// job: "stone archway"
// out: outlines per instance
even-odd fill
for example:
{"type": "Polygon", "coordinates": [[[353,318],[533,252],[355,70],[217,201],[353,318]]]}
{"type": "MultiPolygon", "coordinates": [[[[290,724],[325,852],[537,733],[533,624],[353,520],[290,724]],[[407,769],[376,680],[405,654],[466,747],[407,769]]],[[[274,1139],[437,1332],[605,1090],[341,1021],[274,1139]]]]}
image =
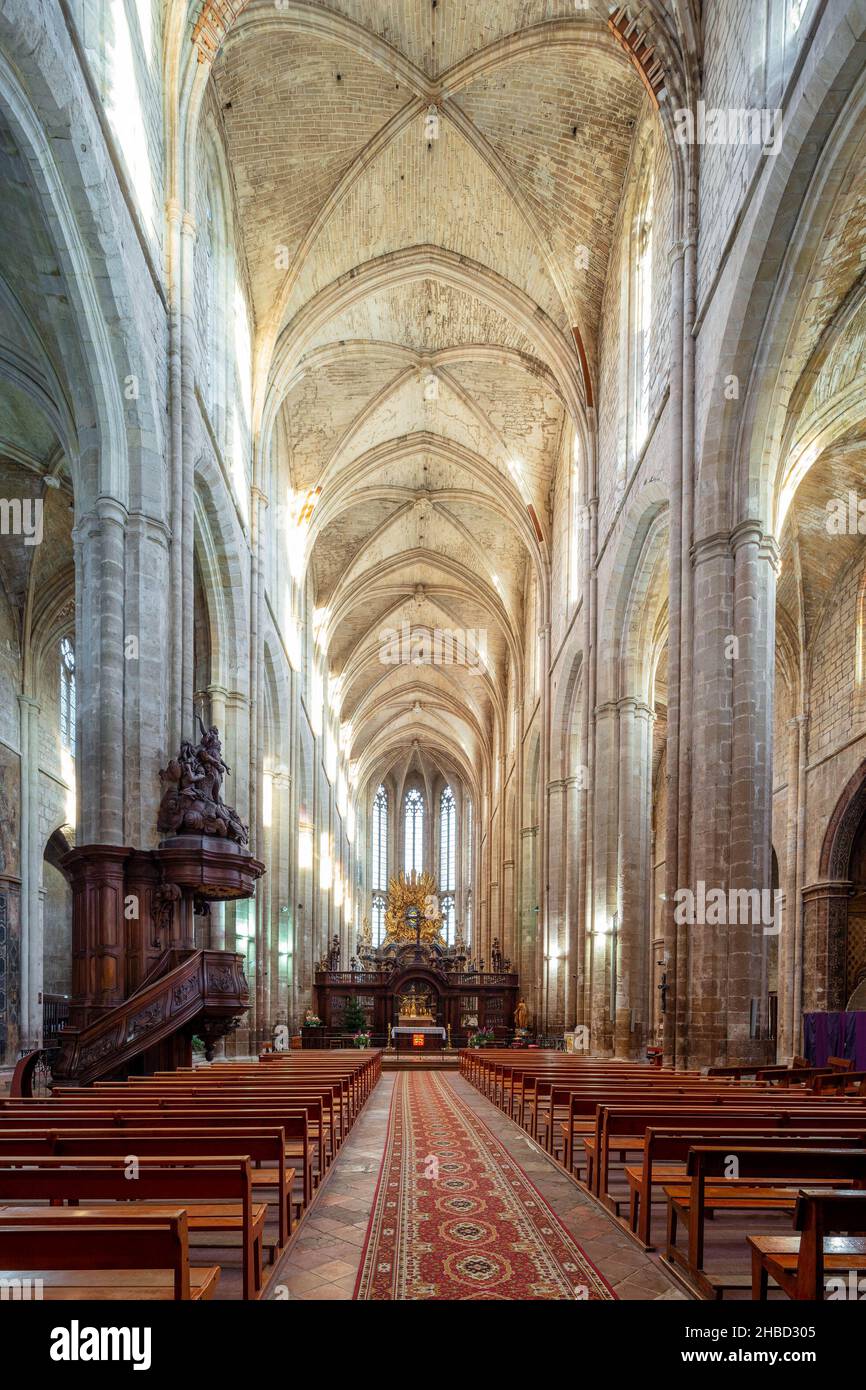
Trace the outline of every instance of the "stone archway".
{"type": "Polygon", "coordinates": [[[866,763],[865,759],[844,788],[828,825],[821,851],[818,880],[803,890],[803,1011],[844,1010],[850,995],[866,975],[866,763]]]}

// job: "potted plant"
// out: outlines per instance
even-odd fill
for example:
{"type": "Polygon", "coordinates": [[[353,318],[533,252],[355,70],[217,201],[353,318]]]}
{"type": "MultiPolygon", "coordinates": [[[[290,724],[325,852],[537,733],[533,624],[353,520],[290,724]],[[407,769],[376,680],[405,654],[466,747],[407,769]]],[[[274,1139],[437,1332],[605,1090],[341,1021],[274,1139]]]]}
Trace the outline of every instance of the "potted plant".
{"type": "Polygon", "coordinates": [[[365,1049],[370,1047],[370,1035],[365,1032],[358,1032],[354,1038],[354,1047],[361,1049],[365,1049]]]}
{"type": "Polygon", "coordinates": [[[365,1011],[355,995],[347,999],[343,1020],[343,1030],[348,1033],[358,1034],[366,1030],[367,1023],[365,1011]]]}
{"type": "Polygon", "coordinates": [[[470,1035],[467,1041],[468,1047],[479,1048],[489,1046],[493,1044],[495,1039],[494,1029],[488,1027],[480,1028],[470,1035]]]}

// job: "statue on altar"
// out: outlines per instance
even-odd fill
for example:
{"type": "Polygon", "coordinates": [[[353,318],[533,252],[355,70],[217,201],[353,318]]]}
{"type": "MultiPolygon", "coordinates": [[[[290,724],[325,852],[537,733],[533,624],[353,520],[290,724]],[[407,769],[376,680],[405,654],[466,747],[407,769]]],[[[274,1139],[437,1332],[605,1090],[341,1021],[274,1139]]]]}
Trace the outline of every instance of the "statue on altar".
{"type": "Polygon", "coordinates": [[[398,1017],[401,1021],[407,1021],[411,1023],[434,1022],[434,1017],[428,996],[418,991],[414,983],[408,993],[400,997],[398,1001],[398,1017]]]}
{"type": "Polygon", "coordinates": [[[523,1032],[528,1029],[529,1021],[529,1013],[525,1001],[521,997],[514,1014],[514,1023],[517,1030],[523,1032]]]}

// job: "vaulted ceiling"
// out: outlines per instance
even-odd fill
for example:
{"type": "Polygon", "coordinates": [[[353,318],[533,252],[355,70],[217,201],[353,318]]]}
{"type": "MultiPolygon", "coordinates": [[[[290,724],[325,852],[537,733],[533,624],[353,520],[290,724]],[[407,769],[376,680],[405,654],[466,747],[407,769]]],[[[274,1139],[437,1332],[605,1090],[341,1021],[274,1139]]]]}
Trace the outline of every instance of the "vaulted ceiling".
{"type": "Polygon", "coordinates": [[[599,15],[568,0],[504,0],[432,5],[418,0],[340,0],[334,5],[249,6],[216,57],[212,78],[223,124],[255,314],[259,394],[265,426],[284,446],[293,492],[316,499],[307,541],[307,569],[329,669],[340,681],[341,718],[353,728],[350,755],[373,777],[389,754],[416,744],[434,756],[454,758],[469,782],[490,762],[494,726],[502,726],[508,686],[521,683],[534,585],[543,594],[549,562],[551,486],[595,372],[602,294],[633,133],[648,100],[639,78],[599,15]],[[383,634],[406,623],[414,630],[463,630],[483,634],[481,657],[467,665],[391,664],[383,658],[383,634]]]}

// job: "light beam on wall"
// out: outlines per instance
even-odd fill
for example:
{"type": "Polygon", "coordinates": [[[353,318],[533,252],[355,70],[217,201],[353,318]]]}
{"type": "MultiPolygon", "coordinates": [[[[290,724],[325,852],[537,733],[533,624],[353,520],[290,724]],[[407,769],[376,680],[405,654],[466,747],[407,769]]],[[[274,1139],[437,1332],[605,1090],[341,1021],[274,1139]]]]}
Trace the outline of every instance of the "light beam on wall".
{"type": "Polygon", "coordinates": [[[67,788],[65,799],[65,811],[66,823],[72,827],[76,825],[76,795],[75,762],[71,753],[67,748],[61,747],[61,777],[67,788]]]}
{"type": "Polygon", "coordinates": [[[329,832],[322,832],[320,836],[319,853],[319,886],[321,890],[329,892],[332,886],[333,870],[330,837],[329,832]]]}

